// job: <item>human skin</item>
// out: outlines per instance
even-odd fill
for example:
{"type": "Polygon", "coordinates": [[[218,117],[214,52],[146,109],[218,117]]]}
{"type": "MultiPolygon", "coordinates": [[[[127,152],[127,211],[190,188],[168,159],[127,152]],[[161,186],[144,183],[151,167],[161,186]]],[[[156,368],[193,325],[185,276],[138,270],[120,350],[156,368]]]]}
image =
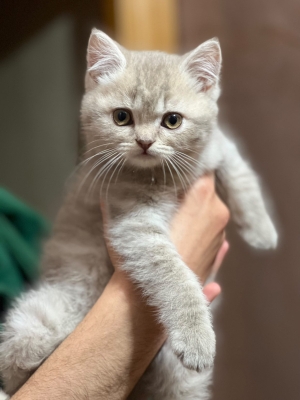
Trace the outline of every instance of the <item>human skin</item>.
{"type": "MultiPolygon", "coordinates": [[[[107,239],[109,253],[116,270],[99,299],[84,319],[74,331],[56,350],[13,397],[12,400],[62,399],[67,400],[100,400],[104,399],[117,400],[126,399],[129,394],[166,339],[165,331],[155,318],[155,310],[147,304],[141,293],[120,269],[118,265],[122,262],[112,250],[107,239]]],[[[200,178],[183,200],[182,204],[171,225],[171,237],[183,260],[198,276],[202,282],[219,268],[228,248],[228,244],[224,238],[224,230],[229,218],[228,210],[215,193],[213,175],[200,178]]],[[[211,283],[202,289],[210,302],[219,294],[221,289],[217,283],[211,283]]],[[[104,221],[106,221],[105,205],[101,205],[104,212],[104,221]]]]}

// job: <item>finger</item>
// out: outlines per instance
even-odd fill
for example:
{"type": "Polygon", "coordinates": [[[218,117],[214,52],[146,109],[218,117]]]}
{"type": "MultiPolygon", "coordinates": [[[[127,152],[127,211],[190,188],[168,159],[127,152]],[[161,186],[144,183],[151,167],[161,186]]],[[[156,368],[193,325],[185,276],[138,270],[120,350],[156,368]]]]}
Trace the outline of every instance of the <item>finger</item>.
{"type": "Polygon", "coordinates": [[[208,301],[211,302],[221,293],[221,289],[220,285],[215,282],[214,282],[207,284],[203,289],[203,293],[204,293],[208,301]]]}
{"type": "Polygon", "coordinates": [[[190,200],[193,205],[196,199],[197,209],[199,209],[199,201],[202,202],[206,199],[213,195],[215,192],[215,177],[213,173],[212,173],[201,176],[196,182],[195,182],[188,192],[186,196],[188,200],[190,200]]]}
{"type": "Polygon", "coordinates": [[[229,249],[229,244],[227,240],[224,240],[224,241],[219,250],[217,254],[214,262],[212,267],[212,271],[215,275],[216,274],[222,263],[229,249]]]}
{"type": "Polygon", "coordinates": [[[203,282],[210,283],[215,281],[215,278],[218,271],[228,251],[229,247],[229,243],[226,241],[224,241],[219,249],[211,267],[207,270],[206,274],[204,277],[203,282]]]}

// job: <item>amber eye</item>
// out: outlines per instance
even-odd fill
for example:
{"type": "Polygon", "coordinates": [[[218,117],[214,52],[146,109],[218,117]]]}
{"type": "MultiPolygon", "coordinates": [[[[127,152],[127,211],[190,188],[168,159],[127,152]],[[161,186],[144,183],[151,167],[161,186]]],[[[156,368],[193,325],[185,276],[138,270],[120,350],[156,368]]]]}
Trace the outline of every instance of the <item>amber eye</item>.
{"type": "Polygon", "coordinates": [[[163,118],[162,125],[163,126],[169,129],[175,129],[179,127],[181,125],[182,121],[182,117],[180,114],[176,113],[169,113],[163,118]]]}
{"type": "Polygon", "coordinates": [[[116,124],[120,126],[131,125],[133,122],[131,114],[129,111],[122,109],[118,109],[113,112],[113,118],[116,124]]]}

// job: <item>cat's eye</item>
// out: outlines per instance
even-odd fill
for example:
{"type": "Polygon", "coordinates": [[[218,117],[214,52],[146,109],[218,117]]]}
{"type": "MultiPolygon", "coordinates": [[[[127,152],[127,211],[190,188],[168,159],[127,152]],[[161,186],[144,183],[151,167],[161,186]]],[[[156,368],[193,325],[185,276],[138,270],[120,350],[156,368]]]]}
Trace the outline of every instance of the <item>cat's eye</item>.
{"type": "Polygon", "coordinates": [[[165,116],[164,117],[162,121],[162,126],[163,126],[169,129],[175,129],[179,127],[182,123],[182,117],[180,114],[176,113],[170,113],[165,116]]]}
{"type": "Polygon", "coordinates": [[[131,114],[128,110],[122,109],[118,109],[113,112],[113,118],[115,122],[117,125],[122,126],[130,125],[134,122],[133,121],[131,114]]]}

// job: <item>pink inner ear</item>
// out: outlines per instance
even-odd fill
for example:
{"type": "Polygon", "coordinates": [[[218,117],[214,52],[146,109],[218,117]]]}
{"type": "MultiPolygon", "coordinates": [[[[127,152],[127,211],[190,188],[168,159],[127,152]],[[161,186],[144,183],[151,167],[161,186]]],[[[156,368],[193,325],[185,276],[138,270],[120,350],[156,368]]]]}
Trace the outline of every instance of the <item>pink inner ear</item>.
{"type": "Polygon", "coordinates": [[[92,78],[97,82],[99,81],[99,78],[103,78],[109,75],[111,75],[126,67],[126,61],[124,56],[117,44],[105,34],[99,31],[94,30],[90,38],[87,53],[87,61],[88,71],[92,78]]]}
{"type": "Polygon", "coordinates": [[[96,33],[92,34],[89,41],[87,55],[87,67],[90,74],[93,79],[97,82],[97,78],[98,78],[107,73],[105,66],[105,58],[107,58],[107,52],[105,44],[102,37],[96,33]]]}
{"type": "Polygon", "coordinates": [[[221,53],[219,45],[216,40],[211,40],[204,43],[194,50],[188,57],[186,61],[186,67],[189,73],[196,79],[199,84],[197,90],[206,92],[213,86],[218,82],[221,65],[221,53]]]}
{"type": "Polygon", "coordinates": [[[96,35],[93,35],[90,39],[88,47],[87,58],[87,66],[89,70],[91,68],[97,63],[98,59],[97,54],[99,51],[99,50],[97,51],[97,40],[96,35]]]}

